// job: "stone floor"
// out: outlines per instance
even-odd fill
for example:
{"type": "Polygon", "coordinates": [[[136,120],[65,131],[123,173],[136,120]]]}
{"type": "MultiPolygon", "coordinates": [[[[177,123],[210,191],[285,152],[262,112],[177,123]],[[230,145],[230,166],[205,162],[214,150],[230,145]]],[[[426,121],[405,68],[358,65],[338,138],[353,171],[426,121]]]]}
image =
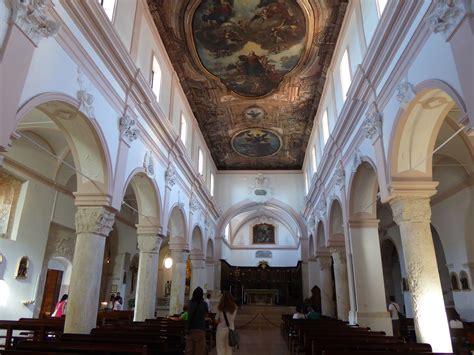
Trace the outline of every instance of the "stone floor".
{"type": "MultiPolygon", "coordinates": [[[[289,355],[290,353],[285,342],[280,333],[281,313],[287,313],[274,308],[256,308],[248,308],[243,310],[238,311],[236,319],[236,326],[239,331],[241,341],[239,350],[235,352],[236,354],[275,355],[289,355]]],[[[217,355],[214,349],[209,355],[217,355]]]]}

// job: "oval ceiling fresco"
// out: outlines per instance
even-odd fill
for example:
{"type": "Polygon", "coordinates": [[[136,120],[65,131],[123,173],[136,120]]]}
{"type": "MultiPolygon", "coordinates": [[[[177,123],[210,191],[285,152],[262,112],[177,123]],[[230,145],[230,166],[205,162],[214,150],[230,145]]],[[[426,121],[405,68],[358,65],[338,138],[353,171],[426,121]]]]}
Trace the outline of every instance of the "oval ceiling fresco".
{"type": "Polygon", "coordinates": [[[253,158],[257,157],[259,158],[273,155],[279,151],[281,147],[281,137],[276,133],[267,129],[257,128],[252,128],[250,129],[246,129],[235,134],[232,138],[232,148],[239,154],[244,156],[253,158]]]}
{"type": "Polygon", "coordinates": [[[285,75],[295,68],[304,52],[305,48],[306,24],[304,13],[295,0],[203,0],[194,13],[192,21],[194,43],[199,59],[204,67],[212,74],[219,78],[229,89],[243,96],[257,97],[266,95],[278,87],[285,75]]]}

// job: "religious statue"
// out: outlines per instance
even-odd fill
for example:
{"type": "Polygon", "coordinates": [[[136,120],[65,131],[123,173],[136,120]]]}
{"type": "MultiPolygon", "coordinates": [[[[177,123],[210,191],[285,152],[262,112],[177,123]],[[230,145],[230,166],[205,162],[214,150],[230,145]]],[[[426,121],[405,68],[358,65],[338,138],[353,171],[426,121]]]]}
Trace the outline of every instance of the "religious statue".
{"type": "Polygon", "coordinates": [[[23,279],[27,277],[29,266],[29,261],[28,257],[24,256],[20,259],[18,266],[16,276],[17,279],[23,279]]]}
{"type": "Polygon", "coordinates": [[[167,282],[166,280],[165,289],[165,297],[169,297],[171,293],[171,282],[169,279],[167,282]]]}

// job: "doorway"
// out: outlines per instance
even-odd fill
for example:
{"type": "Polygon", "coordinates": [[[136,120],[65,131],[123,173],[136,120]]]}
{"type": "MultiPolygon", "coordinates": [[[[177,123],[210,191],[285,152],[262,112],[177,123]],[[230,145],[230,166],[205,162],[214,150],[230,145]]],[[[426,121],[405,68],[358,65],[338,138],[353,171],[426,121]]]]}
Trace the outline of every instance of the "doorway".
{"type": "Polygon", "coordinates": [[[62,282],[63,272],[64,271],[49,269],[47,271],[46,279],[43,296],[43,299],[40,312],[40,318],[50,317],[58,300],[62,282]]]}

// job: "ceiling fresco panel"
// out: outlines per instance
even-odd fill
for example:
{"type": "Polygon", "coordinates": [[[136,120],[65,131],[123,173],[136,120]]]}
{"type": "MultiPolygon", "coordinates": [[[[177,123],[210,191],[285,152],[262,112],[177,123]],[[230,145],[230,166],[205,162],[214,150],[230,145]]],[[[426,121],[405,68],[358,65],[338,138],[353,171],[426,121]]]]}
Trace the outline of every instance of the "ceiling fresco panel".
{"type": "Polygon", "coordinates": [[[148,5],[157,28],[163,41],[218,169],[301,169],[306,148],[332,56],[347,5],[346,0],[149,0],[148,5]]]}

